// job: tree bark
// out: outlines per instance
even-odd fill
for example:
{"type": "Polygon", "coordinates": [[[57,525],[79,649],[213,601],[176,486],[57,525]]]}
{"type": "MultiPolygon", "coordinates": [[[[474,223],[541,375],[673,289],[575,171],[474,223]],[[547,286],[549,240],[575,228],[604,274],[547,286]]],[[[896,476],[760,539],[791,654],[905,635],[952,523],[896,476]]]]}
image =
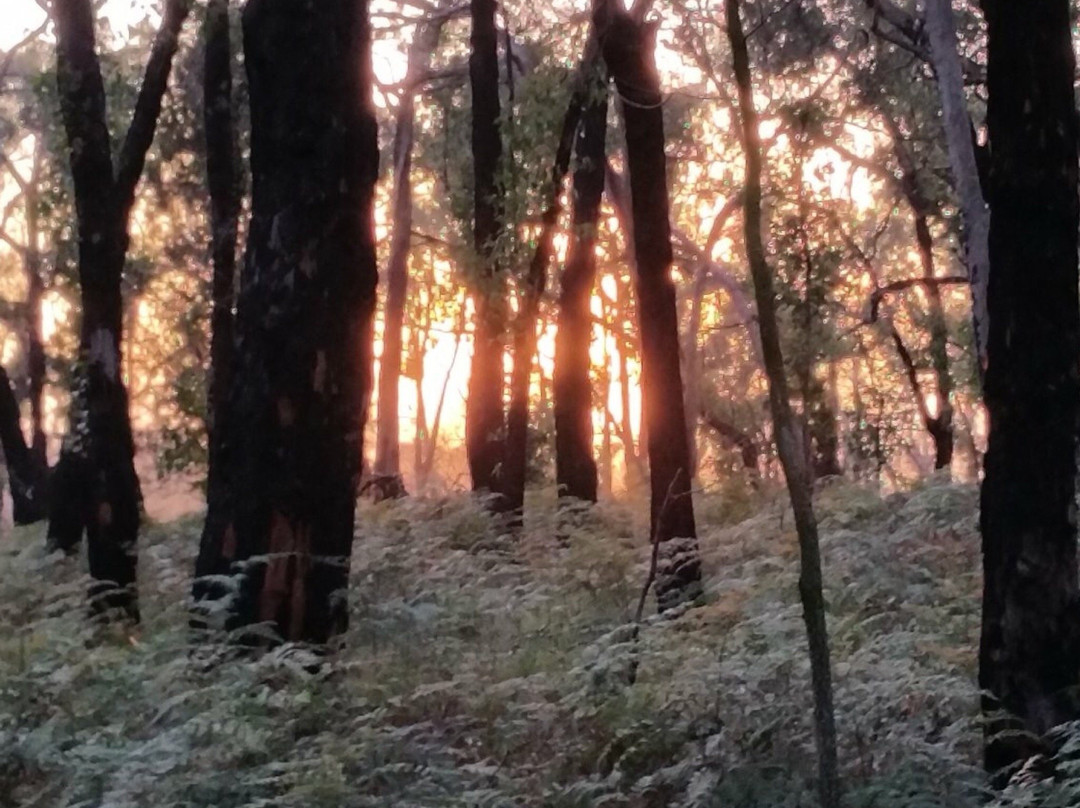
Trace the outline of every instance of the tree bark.
{"type": "Polygon", "coordinates": [[[773,280],[767,260],[762,234],[761,188],[762,162],[758,117],[754,104],[747,44],[740,17],[738,0],[725,0],[729,39],[732,51],[741,119],[741,133],[746,162],[744,221],[746,250],[754,287],[763,352],[769,384],[769,399],[777,448],[787,481],[800,549],[801,566],[799,588],[810,651],[811,673],[815,707],[815,736],[819,761],[819,796],[822,808],[840,808],[840,795],[829,649],[817,524],[812,501],[812,480],[799,439],[798,430],[791,408],[776,316],[773,280]]]}
{"type": "MultiPolygon", "coordinates": [[[[228,0],[209,0],[204,30],[205,46],[204,77],[204,122],[211,221],[212,297],[210,364],[208,375],[207,425],[209,442],[207,493],[207,510],[196,567],[193,597],[196,604],[220,595],[219,587],[208,576],[227,573],[228,566],[220,556],[225,531],[231,526],[232,491],[224,461],[225,446],[229,432],[228,417],[229,397],[234,378],[235,354],[233,309],[235,298],[238,229],[242,198],[242,172],[239,162],[238,143],[233,111],[232,53],[228,0]]],[[[205,621],[206,614],[196,613],[196,622],[205,621]]]]}
{"type": "Polygon", "coordinates": [[[982,186],[972,133],[972,126],[965,99],[963,67],[960,60],[951,0],[927,0],[925,15],[926,34],[942,103],[944,128],[950,165],[963,215],[965,256],[971,285],[972,311],[976,353],[980,374],[984,374],[988,363],[989,315],[987,300],[990,266],[989,240],[990,214],[982,186]]]}
{"type": "Polygon", "coordinates": [[[346,595],[367,403],[372,383],[372,328],[376,287],[373,193],[378,164],[376,125],[371,100],[371,58],[367,3],[350,0],[251,0],[243,10],[243,32],[251,111],[252,214],[237,310],[234,378],[222,458],[232,494],[231,520],[216,551],[218,567],[234,577],[235,595],[226,605],[227,629],[259,623],[271,626],[281,639],[322,644],[343,631],[347,622],[346,595]]]}
{"type": "Polygon", "coordinates": [[[13,520],[16,525],[25,525],[42,520],[46,512],[45,492],[41,487],[45,479],[39,476],[32,450],[27,444],[21,428],[19,406],[6,371],[0,367],[0,444],[3,450],[13,507],[13,520]]]}
{"type": "Polygon", "coordinates": [[[626,138],[632,215],[638,311],[642,350],[642,391],[650,470],[650,523],[653,540],[660,548],[655,594],[662,611],[701,594],[701,566],[691,492],[692,469],[687,437],[679,353],[678,321],[674,285],[671,277],[672,253],[661,91],[654,53],[656,26],[637,20],[621,8],[621,4],[600,0],[594,8],[596,28],[600,33],[605,62],[622,98],[621,110],[626,138]]]}
{"type": "Polygon", "coordinates": [[[128,410],[128,394],[121,374],[123,317],[121,281],[129,241],[128,223],[137,185],[153,137],[181,27],[190,10],[190,0],[169,0],[150,54],[132,118],[114,168],[105,108],[105,91],[95,45],[93,12],[89,0],[58,0],[51,7],[57,34],[57,81],[75,191],[82,314],[78,370],[61,461],[52,481],[52,510],[49,529],[50,544],[69,550],[77,546],[83,528],[87,534],[89,563],[92,579],[91,608],[98,613],[118,611],[133,621],[139,619],[135,587],[136,551],[141,499],[133,461],[134,445],[128,410]]]}
{"type": "Polygon", "coordinates": [[[504,402],[503,341],[506,325],[505,283],[495,257],[495,242],[501,229],[502,208],[496,175],[502,152],[500,125],[499,74],[495,0],[471,0],[471,51],[469,64],[472,93],[472,147],[474,166],[474,246],[477,262],[472,289],[475,314],[473,352],[466,408],[466,447],[473,491],[492,496],[491,504],[496,511],[504,511],[507,503],[503,495],[502,465],[504,461],[506,424],[504,402]]]}
{"type": "MultiPolygon", "coordinates": [[[[510,402],[507,414],[507,436],[504,473],[504,493],[515,524],[521,525],[528,454],[529,393],[538,342],[537,325],[540,303],[546,286],[548,270],[552,258],[554,237],[562,209],[560,199],[584,112],[592,76],[598,62],[597,45],[590,39],[586,55],[582,60],[566,114],[563,120],[537,245],[525,281],[525,290],[520,310],[515,320],[513,364],[510,387],[510,402]]],[[[585,335],[586,356],[589,338],[585,335]]]]}
{"type": "Polygon", "coordinates": [[[1075,496],[1077,419],[1080,388],[1076,358],[1080,347],[1080,301],[1078,297],[1078,133],[1073,81],[1076,66],[1070,32],[1070,4],[1064,0],[1036,0],[1022,4],[998,0],[982,0],[988,27],[988,127],[991,146],[989,332],[985,398],[991,421],[981,496],[984,577],[983,615],[979,678],[987,714],[1005,710],[1012,719],[989,721],[985,763],[992,773],[1045,749],[1037,740],[1054,726],[1077,718],[1076,700],[1068,692],[1077,685],[1080,666],[1080,624],[1078,620],[1077,533],[1075,496]],[[1024,730],[1000,735],[1002,729],[1024,730]]]}
{"type": "MultiPolygon", "coordinates": [[[[572,231],[567,262],[561,279],[553,380],[554,415],[556,435],[556,478],[559,496],[590,502],[597,502],[598,472],[593,450],[592,391],[590,348],[592,332],[591,300],[596,276],[596,235],[605,180],[604,172],[606,147],[608,98],[605,79],[600,88],[590,86],[589,101],[582,112],[582,122],[575,145],[577,160],[572,187],[572,231]]],[[[585,78],[592,86],[594,76],[585,78]]]]}
{"type": "Polygon", "coordinates": [[[415,97],[420,85],[430,68],[431,59],[437,46],[445,17],[438,17],[436,21],[418,23],[409,52],[404,88],[396,115],[393,151],[394,184],[392,198],[393,228],[386,274],[386,297],[378,389],[377,428],[373,474],[381,480],[380,485],[396,496],[404,494],[405,489],[401,474],[399,392],[403,349],[402,334],[404,322],[413,216],[413,203],[411,177],[416,108],[415,97]]]}

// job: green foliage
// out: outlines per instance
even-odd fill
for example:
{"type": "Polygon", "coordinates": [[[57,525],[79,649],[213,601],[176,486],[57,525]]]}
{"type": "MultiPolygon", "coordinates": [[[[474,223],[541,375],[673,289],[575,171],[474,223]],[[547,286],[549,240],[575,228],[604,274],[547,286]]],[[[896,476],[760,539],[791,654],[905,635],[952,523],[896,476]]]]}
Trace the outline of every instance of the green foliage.
{"type": "MultiPolygon", "coordinates": [[[[253,658],[190,645],[185,608],[200,524],[186,521],[148,529],[141,554],[144,624],[136,634],[92,628],[84,619],[85,575],[76,562],[41,554],[38,530],[17,530],[0,548],[0,805],[445,807],[814,808],[814,762],[808,667],[796,587],[798,571],[792,520],[780,492],[764,491],[760,508],[744,521],[703,531],[708,591],[705,606],[645,619],[636,641],[630,621],[648,566],[643,514],[612,502],[580,515],[562,532],[553,505],[535,500],[525,535],[512,541],[471,498],[457,495],[363,505],[351,573],[351,622],[343,650],[320,664],[303,648],[288,646],[253,658]]],[[[886,501],[863,489],[834,485],[819,496],[844,770],[850,808],[974,808],[979,802],[977,695],[973,682],[978,592],[974,490],[934,482],[886,501]]],[[[1026,803],[1010,794],[1000,807],[1071,802],[1026,803]]],[[[1023,787],[1049,794],[1049,784],[1023,787]]]]}

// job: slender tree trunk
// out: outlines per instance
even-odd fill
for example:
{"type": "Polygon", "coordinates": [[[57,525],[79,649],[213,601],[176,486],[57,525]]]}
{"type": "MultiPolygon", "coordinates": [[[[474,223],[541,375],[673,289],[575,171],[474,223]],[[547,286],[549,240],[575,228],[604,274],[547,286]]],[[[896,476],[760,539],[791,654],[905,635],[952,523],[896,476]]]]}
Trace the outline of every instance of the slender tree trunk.
{"type": "Polygon", "coordinates": [[[13,520],[16,525],[26,525],[41,520],[46,513],[43,490],[39,488],[41,483],[31,448],[27,444],[21,428],[19,406],[6,371],[0,367],[0,445],[2,445],[13,506],[13,520]]]}
{"type": "MultiPolygon", "coordinates": [[[[232,54],[228,0],[209,0],[204,30],[205,46],[204,79],[204,121],[211,217],[212,298],[210,362],[207,401],[209,448],[207,490],[208,509],[201,540],[193,593],[196,604],[226,594],[206,576],[225,575],[230,567],[220,552],[226,542],[225,531],[232,530],[231,489],[224,457],[230,430],[228,424],[228,403],[234,376],[235,356],[233,310],[235,299],[236,254],[242,191],[237,138],[233,112],[232,54]]],[[[201,614],[197,619],[204,622],[206,615],[201,614]]]]}
{"type": "Polygon", "coordinates": [[[344,630],[347,620],[346,593],[368,396],[372,385],[372,328],[376,288],[373,197],[378,161],[376,126],[371,101],[370,33],[366,1],[324,0],[314,5],[303,0],[257,0],[246,5],[243,14],[244,49],[251,108],[252,215],[237,310],[235,367],[224,456],[234,506],[218,554],[238,579],[227,626],[270,624],[282,639],[323,643],[344,630]]]}
{"type": "Polygon", "coordinates": [[[950,164],[963,215],[964,247],[972,294],[972,311],[976,352],[980,374],[985,372],[988,360],[989,316],[987,299],[990,267],[989,236],[990,214],[982,187],[972,134],[972,126],[965,99],[963,69],[960,61],[951,0],[927,0],[925,15],[926,30],[943,109],[943,122],[950,164]]]}
{"type": "MultiPolygon", "coordinates": [[[[927,429],[933,439],[935,447],[935,469],[948,469],[951,464],[954,446],[953,424],[952,387],[947,349],[948,334],[939,284],[927,283],[926,288],[929,304],[930,354],[936,380],[938,403],[938,413],[925,422],[927,429]]],[[[916,238],[925,278],[931,281],[935,279],[932,239],[926,216],[918,215],[915,220],[916,238]]]]}
{"type": "MultiPolygon", "coordinates": [[[[553,241],[562,207],[560,202],[565,176],[569,171],[576,138],[583,115],[592,73],[598,60],[596,44],[590,39],[562,125],[538,242],[526,278],[523,300],[515,322],[513,365],[510,387],[510,401],[507,417],[507,436],[504,473],[504,492],[515,523],[521,524],[528,453],[529,394],[538,341],[537,326],[540,305],[547,281],[547,275],[553,252],[553,241]]],[[[587,356],[588,336],[584,345],[587,356]]]]}
{"type": "Polygon", "coordinates": [[[688,446],[679,353],[678,321],[674,285],[671,278],[672,253],[661,93],[655,62],[655,26],[635,20],[618,5],[601,0],[596,7],[596,28],[601,34],[605,62],[622,98],[621,111],[626,136],[632,212],[634,253],[637,267],[637,298],[642,348],[642,391],[650,470],[651,530],[654,541],[661,547],[656,580],[657,601],[662,611],[701,593],[701,567],[691,493],[692,466],[688,446]]]}
{"type": "Polygon", "coordinates": [[[587,76],[590,94],[575,145],[577,160],[572,189],[573,229],[566,266],[561,279],[553,380],[554,412],[556,435],[556,477],[560,496],[590,502],[597,502],[597,469],[593,449],[592,392],[590,349],[592,333],[591,299],[596,277],[596,236],[604,184],[608,98],[605,81],[601,84],[602,92],[593,86],[593,76],[587,76]]]}
{"type": "Polygon", "coordinates": [[[799,541],[801,565],[799,587],[810,652],[812,684],[814,690],[816,742],[819,760],[819,791],[822,808],[839,808],[840,796],[830,659],[817,524],[812,504],[812,480],[799,444],[798,429],[791,409],[775,309],[775,292],[762,237],[761,185],[762,162],[757,110],[754,106],[748,51],[740,17],[738,0],[726,0],[727,23],[738,90],[742,140],[746,159],[744,218],[746,249],[756,297],[763,352],[769,384],[769,397],[777,448],[787,481],[799,541]]]}
{"type": "Polygon", "coordinates": [[[493,495],[494,510],[505,511],[507,502],[503,496],[502,466],[504,459],[506,423],[504,405],[503,341],[506,323],[505,283],[494,254],[495,243],[501,228],[501,193],[497,187],[496,174],[502,154],[500,125],[499,72],[495,15],[497,3],[493,0],[471,0],[472,29],[469,67],[472,92],[472,147],[474,166],[474,246],[478,264],[473,281],[474,321],[473,355],[466,406],[466,446],[473,490],[480,493],[493,495]]]}
{"type": "Polygon", "coordinates": [[[114,167],[105,109],[105,90],[95,46],[93,11],[89,0],[58,0],[51,6],[57,34],[58,86],[62,116],[67,135],[78,222],[79,272],[82,309],[78,372],[69,415],[69,429],[58,470],[53,475],[49,543],[69,550],[77,545],[83,528],[87,532],[89,565],[92,578],[91,605],[95,612],[120,612],[133,621],[139,619],[135,588],[136,542],[139,528],[141,498],[134,466],[134,443],[128,411],[128,394],[121,375],[123,316],[121,281],[129,239],[127,228],[136,188],[153,137],[181,27],[190,10],[191,0],[169,0],[154,42],[129,127],[114,167]]]}
{"type": "Polygon", "coordinates": [[[1044,749],[1038,739],[1054,726],[1078,718],[1074,690],[1080,668],[1075,487],[1077,418],[1080,392],[1077,363],[1080,346],[1080,301],[1078,297],[1078,134],[1074,89],[1075,59],[1072,46],[1069,3],[1064,0],[1039,0],[1018,4],[1004,0],[982,0],[988,27],[988,126],[991,145],[989,335],[985,398],[991,421],[981,497],[984,575],[983,614],[979,677],[989,721],[986,763],[992,773],[1044,749]],[[1011,721],[995,717],[999,709],[1009,713],[1011,721]]]}
{"type": "Polygon", "coordinates": [[[399,496],[405,493],[400,464],[400,437],[399,388],[402,360],[402,343],[413,216],[412,179],[411,173],[416,109],[415,96],[430,66],[432,56],[437,46],[444,17],[437,22],[418,24],[409,52],[405,83],[395,120],[393,155],[394,183],[392,202],[393,227],[386,276],[386,297],[378,389],[377,429],[373,472],[385,494],[399,496]]]}

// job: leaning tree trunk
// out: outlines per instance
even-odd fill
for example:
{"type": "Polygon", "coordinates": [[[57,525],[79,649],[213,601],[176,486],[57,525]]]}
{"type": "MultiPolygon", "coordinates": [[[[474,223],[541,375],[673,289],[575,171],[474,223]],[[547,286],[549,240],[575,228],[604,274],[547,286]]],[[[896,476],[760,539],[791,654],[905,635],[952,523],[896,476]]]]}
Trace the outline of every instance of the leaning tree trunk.
{"type": "Polygon", "coordinates": [[[244,50],[251,110],[252,214],[236,318],[236,359],[223,462],[232,492],[231,524],[225,529],[218,555],[236,576],[236,596],[229,602],[227,626],[271,625],[284,640],[323,643],[344,630],[347,620],[346,592],[368,396],[371,388],[372,326],[376,286],[373,197],[378,161],[376,126],[371,100],[370,33],[366,2],[351,0],[248,2],[243,13],[244,50]]]}
{"type": "Polygon", "coordinates": [[[1040,740],[1052,727],[1078,718],[1074,695],[1080,668],[1080,625],[1078,611],[1075,436],[1080,398],[1077,357],[1080,346],[1080,301],[1078,297],[1078,134],[1074,90],[1075,65],[1068,0],[1035,0],[1021,4],[1004,0],[982,0],[988,27],[988,125],[991,148],[990,201],[991,207],[988,365],[984,393],[991,423],[981,499],[984,575],[983,614],[979,679],[989,717],[986,762],[992,773],[1045,749],[1040,740]]]}
{"type": "Polygon", "coordinates": [[[95,46],[93,11],[89,0],[56,0],[52,7],[57,37],[58,88],[75,193],[82,317],[78,369],[69,412],[69,427],[58,468],[52,478],[49,544],[69,550],[77,546],[83,530],[87,533],[89,566],[92,578],[91,605],[95,612],[121,612],[130,619],[139,619],[135,588],[136,550],[141,500],[134,464],[134,443],[128,411],[128,394],[121,374],[123,310],[121,282],[128,244],[128,223],[138,182],[153,138],[182,23],[190,12],[191,0],[169,0],[151,50],[132,119],[114,167],[105,107],[105,90],[95,46]]]}
{"type": "MultiPolygon", "coordinates": [[[[597,502],[598,474],[593,452],[592,391],[590,348],[593,327],[591,301],[596,273],[596,236],[605,181],[605,166],[608,99],[606,80],[598,87],[592,87],[575,146],[578,162],[574,173],[572,191],[573,229],[566,266],[562,274],[558,313],[553,382],[557,484],[559,496],[590,502],[597,502]]],[[[605,433],[610,437],[610,431],[605,425],[605,433]]]]}
{"type": "Polygon", "coordinates": [[[400,428],[399,395],[403,345],[402,341],[413,221],[412,166],[416,108],[415,97],[429,69],[432,56],[437,46],[444,17],[437,22],[418,24],[409,53],[405,85],[395,119],[393,154],[394,185],[392,199],[393,229],[386,275],[386,296],[378,388],[377,427],[373,473],[382,496],[396,497],[405,494],[400,461],[400,428]]]}
{"type": "Polygon", "coordinates": [[[651,529],[653,540],[660,548],[655,591],[661,611],[701,594],[701,567],[691,493],[692,468],[687,436],[679,355],[680,351],[675,291],[671,275],[672,255],[661,93],[655,61],[655,26],[634,20],[618,3],[601,2],[596,5],[597,29],[601,34],[605,62],[622,98],[621,111],[626,135],[641,342],[642,364],[643,425],[647,434],[650,473],[651,529]]]}
{"type": "Polygon", "coordinates": [[[228,433],[228,403],[234,375],[234,328],[233,315],[239,217],[242,199],[242,179],[233,109],[232,53],[228,0],[209,0],[204,30],[205,46],[204,79],[204,123],[211,218],[212,294],[211,339],[207,410],[209,445],[207,489],[207,515],[203,528],[192,596],[197,604],[214,596],[211,575],[227,573],[229,567],[220,556],[224,533],[231,525],[231,487],[223,461],[228,433]]]}
{"type": "Polygon", "coordinates": [[[755,294],[764,360],[769,383],[769,398],[776,444],[787,482],[799,542],[801,564],[799,588],[808,640],[814,696],[815,737],[819,761],[819,792],[822,808],[840,808],[840,794],[830,661],[817,524],[812,501],[812,479],[799,438],[799,433],[790,403],[775,308],[775,294],[762,236],[762,163],[758,116],[754,104],[746,39],[739,14],[739,0],[726,0],[728,35],[732,50],[741,119],[741,133],[746,162],[744,217],[745,243],[755,294]]]}
{"type": "Polygon", "coordinates": [[[494,496],[492,504],[496,510],[506,510],[501,475],[505,443],[503,342],[506,320],[505,288],[495,255],[495,242],[499,234],[502,212],[496,174],[502,154],[500,125],[499,71],[495,17],[496,0],[471,0],[471,53],[469,63],[472,94],[472,149],[474,164],[474,246],[477,263],[472,281],[475,312],[472,361],[466,406],[466,447],[473,491],[494,496]]]}

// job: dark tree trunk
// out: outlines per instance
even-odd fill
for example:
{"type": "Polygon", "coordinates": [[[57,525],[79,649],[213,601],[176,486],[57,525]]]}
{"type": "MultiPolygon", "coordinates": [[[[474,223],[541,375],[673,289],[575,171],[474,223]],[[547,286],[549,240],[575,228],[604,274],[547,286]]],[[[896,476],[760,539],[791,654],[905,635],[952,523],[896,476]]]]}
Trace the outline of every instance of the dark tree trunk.
{"type": "Polygon", "coordinates": [[[53,477],[49,534],[51,544],[70,550],[78,544],[83,528],[87,533],[89,565],[92,578],[91,605],[96,613],[117,610],[133,620],[139,619],[135,587],[136,550],[141,500],[134,464],[134,445],[128,410],[128,395],[121,376],[123,311],[121,281],[128,244],[128,220],[156,124],[182,25],[190,9],[190,0],[169,0],[153,45],[131,123],[118,156],[115,175],[105,109],[105,91],[95,46],[93,11],[89,0],[58,0],[51,7],[57,32],[58,84],[62,117],[67,135],[78,222],[79,272],[82,309],[78,372],[69,413],[69,427],[59,467],[53,477]]]}
{"type": "Polygon", "coordinates": [[[409,52],[405,86],[395,118],[393,153],[394,184],[392,200],[393,229],[386,275],[386,296],[378,388],[377,428],[373,474],[385,494],[400,496],[406,492],[401,474],[399,392],[403,349],[402,336],[404,321],[413,215],[412,178],[411,174],[415,123],[415,95],[429,68],[432,55],[438,43],[442,21],[418,24],[409,52]]]}
{"type": "Polygon", "coordinates": [[[661,94],[655,62],[655,26],[637,21],[621,9],[621,3],[600,2],[596,9],[596,29],[601,32],[605,62],[622,98],[621,110],[626,135],[642,356],[643,423],[646,428],[650,471],[651,529],[653,539],[661,547],[655,590],[661,611],[698,596],[701,591],[701,567],[691,493],[692,470],[687,437],[679,356],[680,352],[675,290],[671,277],[672,253],[661,94]]]}
{"type": "Polygon", "coordinates": [[[799,542],[801,563],[799,588],[808,640],[814,696],[815,737],[819,761],[819,794],[822,808],[840,808],[840,793],[830,660],[817,523],[812,502],[812,479],[799,438],[798,429],[791,407],[775,309],[775,294],[762,236],[762,159],[757,110],[754,105],[748,51],[740,17],[738,0],[726,0],[727,25],[738,91],[742,141],[746,160],[744,222],[746,250],[754,287],[776,444],[787,482],[799,542]]]}
{"type": "MultiPolygon", "coordinates": [[[[953,425],[952,388],[947,349],[948,335],[939,284],[929,283],[926,287],[929,305],[930,354],[937,384],[938,412],[926,421],[926,426],[935,444],[935,469],[948,469],[951,464],[954,446],[953,425]]],[[[932,281],[935,277],[932,240],[927,217],[919,214],[915,220],[916,238],[925,278],[932,281]]]]}
{"type": "MultiPolygon", "coordinates": [[[[948,335],[939,285],[936,276],[932,236],[929,225],[929,217],[932,206],[919,186],[917,170],[913,159],[902,143],[903,135],[898,124],[888,117],[886,123],[894,142],[894,151],[902,173],[899,184],[913,215],[917,249],[920,257],[929,305],[930,355],[935,374],[939,404],[937,415],[931,415],[917,383],[913,389],[920,398],[918,405],[925,425],[935,444],[935,469],[948,468],[951,464],[954,445],[953,429],[952,386],[947,349],[948,335]]],[[[984,311],[982,320],[974,314],[976,324],[987,325],[984,311]]],[[[978,362],[982,362],[982,349],[985,345],[977,346],[978,362]]],[[[979,297],[973,290],[973,300],[979,297]]],[[[985,265],[981,271],[986,274],[985,265]]]]}
{"type": "Polygon", "coordinates": [[[472,148],[474,163],[474,246],[478,265],[474,271],[472,289],[475,313],[472,362],[466,406],[466,446],[473,490],[479,493],[494,495],[492,504],[496,510],[506,510],[506,501],[503,496],[502,465],[504,460],[505,434],[503,343],[506,321],[505,289],[501,271],[495,262],[494,247],[501,228],[501,195],[496,183],[496,173],[502,154],[500,126],[499,74],[495,0],[471,0],[471,53],[469,63],[472,94],[472,148]]]}
{"type": "Polygon", "coordinates": [[[1042,749],[1038,739],[1054,726],[1079,717],[1070,690],[1076,687],[1080,668],[1075,487],[1079,389],[1077,361],[1080,339],[1077,251],[1078,206],[1077,121],[1074,93],[1075,60],[1070,33],[1070,4],[1064,0],[1035,0],[1021,4],[1000,0],[982,0],[988,27],[989,138],[991,143],[989,333],[985,398],[991,421],[981,496],[981,524],[985,580],[979,678],[987,714],[1004,709],[1013,719],[990,721],[987,730],[992,735],[1004,729],[1024,730],[987,738],[986,764],[993,773],[1042,749]]]}
{"type": "Polygon", "coordinates": [[[378,159],[375,118],[371,104],[370,32],[365,1],[325,0],[315,5],[301,0],[253,0],[243,11],[244,46],[252,119],[252,216],[237,308],[234,380],[222,456],[234,503],[217,557],[238,579],[228,627],[267,623],[285,640],[324,643],[344,630],[347,620],[346,590],[361,462],[365,406],[371,389],[372,325],[377,277],[372,209],[378,159]]]}
{"type": "Polygon", "coordinates": [[[3,450],[13,505],[13,520],[16,525],[25,525],[44,519],[46,512],[46,497],[43,488],[44,479],[39,473],[32,450],[27,444],[21,428],[19,406],[5,370],[0,367],[0,444],[3,450]]]}
{"type": "Polygon", "coordinates": [[[223,458],[224,447],[228,432],[228,402],[233,381],[235,357],[233,312],[237,258],[238,228],[242,194],[242,179],[233,109],[232,53],[228,0],[209,0],[204,31],[205,45],[204,82],[204,121],[211,217],[212,297],[210,366],[208,383],[207,422],[209,445],[207,492],[208,509],[200,544],[193,594],[196,603],[213,597],[212,586],[204,576],[227,573],[228,566],[220,557],[224,534],[231,524],[230,486],[223,458]]]}
{"type": "MultiPolygon", "coordinates": [[[[572,217],[573,229],[566,266],[562,274],[558,313],[553,382],[557,485],[559,496],[590,502],[597,502],[597,467],[593,451],[592,390],[590,348],[592,332],[591,298],[596,276],[596,235],[605,180],[606,140],[608,97],[605,80],[600,88],[592,87],[575,145],[577,159],[572,188],[572,217]]],[[[586,80],[592,85],[595,77],[587,75],[586,80]]]]}
{"type": "MultiPolygon", "coordinates": [[[[552,257],[554,237],[562,209],[560,199],[565,178],[568,172],[594,74],[599,62],[596,43],[590,39],[562,125],[539,237],[526,279],[524,299],[515,323],[514,344],[514,363],[510,387],[510,403],[507,416],[507,437],[505,471],[505,491],[508,506],[515,515],[515,521],[520,522],[523,505],[528,451],[529,393],[537,346],[537,324],[540,303],[546,286],[548,269],[552,257]]],[[[582,348],[588,356],[589,331],[585,332],[582,348]]],[[[594,466],[593,496],[595,501],[595,470],[594,466]]]]}

